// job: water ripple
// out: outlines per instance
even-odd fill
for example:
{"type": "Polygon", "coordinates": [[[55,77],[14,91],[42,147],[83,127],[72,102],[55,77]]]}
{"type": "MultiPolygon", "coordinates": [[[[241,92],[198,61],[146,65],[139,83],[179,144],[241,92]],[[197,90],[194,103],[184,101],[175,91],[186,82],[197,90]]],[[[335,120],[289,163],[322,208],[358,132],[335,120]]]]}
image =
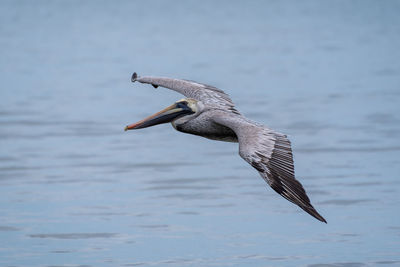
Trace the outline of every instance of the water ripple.
{"type": "Polygon", "coordinates": [[[48,238],[53,239],[83,239],[104,238],[113,238],[118,236],[118,234],[114,233],[55,233],[53,234],[33,234],[29,235],[29,237],[34,238],[40,238],[44,239],[48,238]]]}
{"type": "Polygon", "coordinates": [[[347,206],[361,203],[374,202],[378,202],[378,200],[374,199],[330,199],[332,200],[328,200],[319,202],[317,203],[322,205],[326,204],[327,205],[332,205],[347,206]]]}

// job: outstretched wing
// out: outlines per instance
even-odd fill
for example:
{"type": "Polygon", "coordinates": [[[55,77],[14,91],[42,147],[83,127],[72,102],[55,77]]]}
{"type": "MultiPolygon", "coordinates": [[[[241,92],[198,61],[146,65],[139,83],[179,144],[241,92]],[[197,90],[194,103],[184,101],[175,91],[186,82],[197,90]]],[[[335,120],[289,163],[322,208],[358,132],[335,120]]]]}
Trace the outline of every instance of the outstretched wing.
{"type": "Polygon", "coordinates": [[[292,202],[317,219],[326,223],[326,221],[315,209],[312,205],[303,187],[299,181],[295,179],[294,168],[291,146],[290,142],[285,135],[274,131],[264,126],[255,123],[239,115],[235,115],[225,112],[216,112],[213,117],[214,122],[230,128],[236,133],[239,141],[239,152],[240,156],[256,169],[264,180],[278,193],[285,198],[292,202]]]}
{"type": "Polygon", "coordinates": [[[139,77],[135,72],[132,76],[131,81],[133,82],[137,81],[141,83],[145,83],[153,85],[156,89],[159,86],[167,88],[173,90],[182,94],[187,97],[200,101],[207,105],[222,109],[236,114],[240,114],[236,109],[233,102],[227,94],[223,91],[215,87],[208,85],[199,83],[192,81],[179,79],[175,79],[162,77],[151,77],[149,76],[139,77]]]}

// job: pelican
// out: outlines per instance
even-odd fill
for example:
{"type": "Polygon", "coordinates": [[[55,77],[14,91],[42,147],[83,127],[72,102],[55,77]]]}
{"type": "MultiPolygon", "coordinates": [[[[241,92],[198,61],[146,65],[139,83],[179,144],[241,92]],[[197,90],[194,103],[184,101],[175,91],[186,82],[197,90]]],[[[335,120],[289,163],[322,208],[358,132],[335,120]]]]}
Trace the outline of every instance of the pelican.
{"type": "Polygon", "coordinates": [[[215,140],[239,143],[239,155],[259,172],[261,176],[276,192],[289,201],[295,204],[315,218],[322,222],[328,223],[316,210],[312,205],[301,183],[295,178],[291,144],[286,135],[282,134],[250,120],[242,115],[235,107],[229,96],[223,91],[215,87],[187,80],[148,76],[140,77],[134,72],[130,81],[150,84],[156,88],[160,86],[173,90],[187,97],[156,113],[138,122],[126,126],[125,130],[141,129],[159,124],[171,122],[172,126],[178,131],[196,135],[215,140]]]}

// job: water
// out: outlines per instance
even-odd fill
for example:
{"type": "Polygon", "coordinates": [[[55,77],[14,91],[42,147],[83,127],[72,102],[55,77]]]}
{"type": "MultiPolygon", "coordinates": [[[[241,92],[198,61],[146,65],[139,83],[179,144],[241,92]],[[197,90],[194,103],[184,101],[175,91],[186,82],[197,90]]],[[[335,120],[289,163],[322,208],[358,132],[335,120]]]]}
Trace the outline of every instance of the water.
{"type": "Polygon", "coordinates": [[[1,1],[0,6],[0,71],[1,75],[0,134],[0,266],[347,266],[398,266],[400,262],[400,181],[400,107],[400,25],[398,1],[246,1],[129,1],[111,2],[89,1],[1,1]],[[327,225],[319,222],[272,191],[251,167],[237,155],[237,144],[217,142],[176,132],[169,124],[133,132],[123,132],[124,126],[169,105],[183,97],[167,89],[129,83],[133,70],[142,75],[156,75],[190,79],[215,85],[229,93],[243,114],[289,135],[293,144],[296,172],[317,209],[328,221],[327,225]]]}

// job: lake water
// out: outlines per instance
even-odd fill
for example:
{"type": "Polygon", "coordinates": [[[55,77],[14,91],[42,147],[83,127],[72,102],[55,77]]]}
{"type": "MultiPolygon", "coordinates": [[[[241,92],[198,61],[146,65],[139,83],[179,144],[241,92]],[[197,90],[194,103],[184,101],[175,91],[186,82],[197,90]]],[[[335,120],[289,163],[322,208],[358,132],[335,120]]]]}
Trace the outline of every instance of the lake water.
{"type": "Polygon", "coordinates": [[[0,1],[0,266],[346,266],[400,266],[400,1],[65,1],[0,1]],[[239,157],[237,144],[217,142],[176,132],[169,124],[137,131],[123,132],[124,127],[171,104],[183,96],[166,89],[131,83],[129,78],[135,70],[138,74],[190,79],[214,85],[229,93],[240,111],[248,117],[289,135],[292,142],[297,177],[303,184],[315,207],[327,219],[328,224],[321,223],[281,197],[268,187],[255,170],[239,157]]]}

